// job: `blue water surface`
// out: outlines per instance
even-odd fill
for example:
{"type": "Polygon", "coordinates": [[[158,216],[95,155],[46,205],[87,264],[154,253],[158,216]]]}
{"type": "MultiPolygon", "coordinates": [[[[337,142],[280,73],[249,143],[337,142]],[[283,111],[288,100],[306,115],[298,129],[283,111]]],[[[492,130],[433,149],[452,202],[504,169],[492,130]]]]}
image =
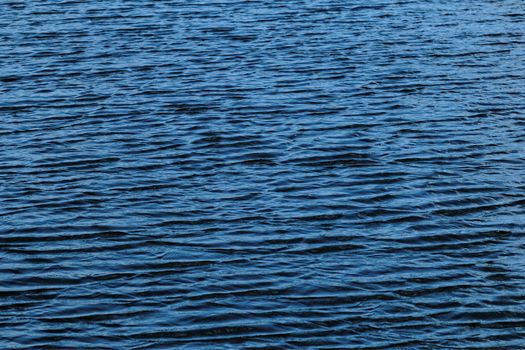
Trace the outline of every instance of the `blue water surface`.
{"type": "Polygon", "coordinates": [[[525,5],[519,0],[381,0],[241,0],[91,1],[4,0],[0,8],[0,349],[525,349],[525,5]]]}

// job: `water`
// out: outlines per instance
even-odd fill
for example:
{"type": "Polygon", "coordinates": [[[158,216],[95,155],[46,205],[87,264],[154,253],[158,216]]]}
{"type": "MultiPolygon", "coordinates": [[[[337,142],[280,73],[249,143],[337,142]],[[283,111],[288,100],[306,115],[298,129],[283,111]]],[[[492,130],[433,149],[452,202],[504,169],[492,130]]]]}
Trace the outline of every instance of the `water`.
{"type": "Polygon", "coordinates": [[[2,349],[263,349],[517,349],[525,346],[525,60],[525,8],[520,0],[443,1],[312,0],[268,1],[12,1],[0,3],[0,344],[2,349]]]}

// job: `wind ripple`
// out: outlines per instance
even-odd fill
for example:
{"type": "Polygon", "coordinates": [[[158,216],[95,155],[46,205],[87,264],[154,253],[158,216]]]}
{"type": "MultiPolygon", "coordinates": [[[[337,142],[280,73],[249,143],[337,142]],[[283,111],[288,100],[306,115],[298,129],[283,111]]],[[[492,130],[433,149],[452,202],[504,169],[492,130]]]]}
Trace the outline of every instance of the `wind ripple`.
{"type": "Polygon", "coordinates": [[[525,247],[525,116],[525,9],[519,0],[483,1],[265,1],[79,1],[8,1],[0,3],[0,118],[0,348],[5,349],[514,349],[522,348],[525,335],[524,251],[525,247]]]}

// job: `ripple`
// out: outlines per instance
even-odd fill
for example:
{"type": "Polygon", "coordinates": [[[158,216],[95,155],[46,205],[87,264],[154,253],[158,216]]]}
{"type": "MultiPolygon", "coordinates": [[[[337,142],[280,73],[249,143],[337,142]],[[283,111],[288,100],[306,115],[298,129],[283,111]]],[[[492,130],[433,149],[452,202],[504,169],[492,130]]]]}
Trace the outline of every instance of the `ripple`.
{"type": "Polygon", "coordinates": [[[0,5],[0,41],[0,118],[0,348],[5,349],[306,349],[475,349],[520,349],[525,332],[524,287],[525,209],[524,126],[525,55],[522,4],[515,0],[464,2],[415,1],[232,1],[96,2],[62,0],[50,2],[9,1],[0,5]]]}

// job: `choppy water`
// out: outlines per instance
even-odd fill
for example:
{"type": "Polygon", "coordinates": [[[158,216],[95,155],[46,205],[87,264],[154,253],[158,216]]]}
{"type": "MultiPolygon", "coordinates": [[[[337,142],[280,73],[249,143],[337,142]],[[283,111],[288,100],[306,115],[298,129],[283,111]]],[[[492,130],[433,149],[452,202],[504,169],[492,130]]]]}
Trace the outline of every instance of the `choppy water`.
{"type": "Polygon", "coordinates": [[[395,349],[525,349],[525,6],[521,0],[445,1],[310,0],[270,1],[12,1],[0,3],[0,344],[2,349],[395,349]]]}

